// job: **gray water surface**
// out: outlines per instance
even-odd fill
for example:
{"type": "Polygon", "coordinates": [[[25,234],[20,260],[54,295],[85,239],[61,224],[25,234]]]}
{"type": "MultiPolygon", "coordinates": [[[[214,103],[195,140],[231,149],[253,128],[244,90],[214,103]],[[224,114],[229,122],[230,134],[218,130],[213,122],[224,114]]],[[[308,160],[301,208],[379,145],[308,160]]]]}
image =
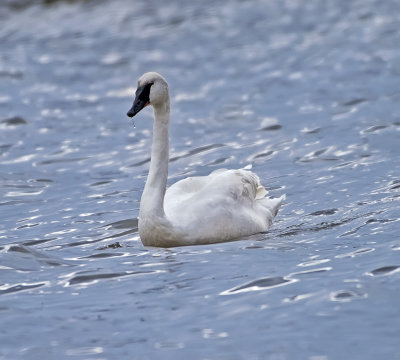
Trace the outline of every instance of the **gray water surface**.
{"type": "Polygon", "coordinates": [[[41,1],[6,0],[0,4],[0,359],[135,359],[273,360],[296,359],[400,359],[399,339],[400,323],[400,160],[400,3],[393,0],[286,1],[278,0],[184,2],[180,1],[41,1]],[[251,164],[274,197],[286,193],[287,199],[270,231],[233,242],[195,247],[164,249],[142,247],[137,230],[138,207],[148,170],[151,142],[152,110],[141,111],[134,124],[125,115],[132,102],[138,76],[149,70],[161,72],[169,82],[172,100],[170,183],[189,176],[204,175],[219,168],[240,168],[251,164]]]}

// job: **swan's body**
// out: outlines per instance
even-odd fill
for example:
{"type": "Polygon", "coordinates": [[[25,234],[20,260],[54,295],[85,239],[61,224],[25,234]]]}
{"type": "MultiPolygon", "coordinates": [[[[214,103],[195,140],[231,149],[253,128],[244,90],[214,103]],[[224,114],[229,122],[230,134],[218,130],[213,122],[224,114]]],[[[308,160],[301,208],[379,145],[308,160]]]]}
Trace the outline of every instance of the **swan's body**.
{"type": "Polygon", "coordinates": [[[176,183],[166,190],[168,173],[169,149],[168,139],[169,117],[169,97],[168,86],[165,80],[161,75],[152,72],[143,74],[139,80],[134,103],[127,115],[131,117],[135,115],[143,108],[148,105],[153,105],[155,117],[153,131],[153,141],[149,173],[141,199],[139,217],[139,233],[144,246],[167,247],[189,245],[206,244],[227,241],[268,230],[282,203],[284,196],[275,199],[265,198],[267,192],[261,184],[257,175],[247,170],[217,170],[206,176],[187,178],[176,183]]]}

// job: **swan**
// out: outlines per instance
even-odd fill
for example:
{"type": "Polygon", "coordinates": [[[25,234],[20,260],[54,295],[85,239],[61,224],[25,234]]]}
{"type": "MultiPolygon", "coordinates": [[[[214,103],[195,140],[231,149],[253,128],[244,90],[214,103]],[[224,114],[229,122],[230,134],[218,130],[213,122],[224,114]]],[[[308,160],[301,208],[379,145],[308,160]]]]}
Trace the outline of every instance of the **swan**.
{"type": "Polygon", "coordinates": [[[260,183],[258,176],[252,172],[244,169],[232,170],[223,169],[217,170],[206,176],[189,177],[178,182],[166,189],[168,174],[170,105],[168,85],[164,77],[154,71],[143,74],[139,79],[132,108],[127,113],[127,117],[133,117],[149,104],[153,107],[154,114],[153,135],[150,166],[147,178],[140,202],[139,219],[139,235],[144,246],[165,247],[218,243],[237,239],[249,235],[266,231],[270,226],[286,195],[276,198],[266,198],[267,191],[260,183]]]}

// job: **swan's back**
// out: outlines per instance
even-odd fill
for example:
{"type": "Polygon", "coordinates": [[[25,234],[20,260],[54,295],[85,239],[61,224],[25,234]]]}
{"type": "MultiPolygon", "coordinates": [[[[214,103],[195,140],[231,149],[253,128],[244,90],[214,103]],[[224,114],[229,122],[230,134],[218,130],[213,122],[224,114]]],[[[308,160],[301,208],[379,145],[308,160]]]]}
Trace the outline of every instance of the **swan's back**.
{"type": "Polygon", "coordinates": [[[223,170],[215,171],[207,176],[187,178],[174,184],[167,190],[164,201],[164,208],[167,219],[175,226],[190,234],[193,239],[194,243],[207,243],[224,241],[264,231],[268,229],[277,213],[284,198],[270,199],[264,196],[268,193],[261,184],[257,175],[247,170],[223,170]]]}

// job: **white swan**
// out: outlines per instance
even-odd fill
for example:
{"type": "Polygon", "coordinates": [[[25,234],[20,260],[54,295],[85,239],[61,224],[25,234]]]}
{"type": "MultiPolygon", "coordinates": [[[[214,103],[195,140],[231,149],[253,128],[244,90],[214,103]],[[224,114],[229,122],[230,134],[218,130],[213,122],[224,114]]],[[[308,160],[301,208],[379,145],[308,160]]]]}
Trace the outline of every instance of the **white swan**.
{"type": "Polygon", "coordinates": [[[133,118],[141,109],[152,104],[154,111],[153,142],[152,146],[150,168],[140,203],[139,222],[139,232],[142,243],[146,246],[167,247],[215,243],[232,240],[245,236],[266,231],[270,226],[280,207],[285,195],[275,199],[265,198],[267,192],[261,184],[257,175],[247,170],[217,170],[206,176],[193,177],[182,180],[174,184],[166,190],[169,156],[169,138],[168,134],[170,115],[169,93],[167,82],[160,74],[153,72],[142,74],[139,80],[135,99],[132,107],[126,115],[133,118]]]}

